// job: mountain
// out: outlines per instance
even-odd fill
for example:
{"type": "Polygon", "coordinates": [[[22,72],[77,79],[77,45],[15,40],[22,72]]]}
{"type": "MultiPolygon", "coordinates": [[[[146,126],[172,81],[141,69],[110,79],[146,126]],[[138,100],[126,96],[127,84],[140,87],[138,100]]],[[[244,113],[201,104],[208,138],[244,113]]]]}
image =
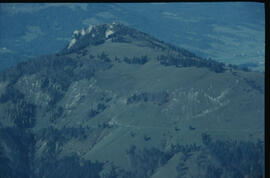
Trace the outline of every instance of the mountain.
{"type": "Polygon", "coordinates": [[[239,177],[264,177],[264,73],[243,70],[234,65],[228,65],[209,59],[202,58],[184,49],[168,44],[145,33],[118,23],[93,26],[74,31],[71,41],[58,53],[38,57],[21,63],[0,73],[0,177],[129,177],[239,177]]]}
{"type": "Polygon", "coordinates": [[[265,19],[264,4],[257,2],[221,2],[185,3],[172,2],[170,3],[0,3],[0,25],[1,29],[0,38],[0,71],[21,61],[30,58],[42,55],[55,53],[62,49],[71,39],[71,35],[74,30],[92,24],[99,24],[110,23],[116,21],[150,34],[159,39],[184,48],[202,57],[211,58],[223,63],[239,65],[247,63],[254,63],[258,64],[246,66],[250,69],[264,71],[265,62],[265,19]]]}

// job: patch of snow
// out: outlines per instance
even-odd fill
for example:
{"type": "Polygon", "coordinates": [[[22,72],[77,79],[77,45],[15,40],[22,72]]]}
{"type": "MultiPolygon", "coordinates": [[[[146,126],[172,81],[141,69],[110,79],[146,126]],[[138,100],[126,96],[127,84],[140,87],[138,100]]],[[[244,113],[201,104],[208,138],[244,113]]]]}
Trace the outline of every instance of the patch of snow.
{"type": "Polygon", "coordinates": [[[223,91],[222,91],[220,95],[217,97],[216,96],[217,100],[221,101],[220,100],[225,97],[228,93],[228,89],[223,91]]]}
{"type": "Polygon", "coordinates": [[[68,46],[68,50],[69,49],[76,43],[76,39],[74,37],[70,42],[68,46]]]}
{"type": "Polygon", "coordinates": [[[107,37],[115,32],[111,30],[107,30],[105,33],[106,38],[109,38],[107,37]]]}
{"type": "Polygon", "coordinates": [[[204,116],[217,110],[218,109],[220,108],[218,107],[214,107],[216,108],[208,109],[207,109],[198,114],[197,114],[193,116],[192,117],[192,118],[196,118],[204,116]]]}
{"type": "Polygon", "coordinates": [[[215,97],[210,96],[205,93],[204,95],[213,102],[218,103],[220,104],[222,99],[228,94],[228,89],[227,89],[223,91],[222,91],[219,96],[215,97]]]}
{"type": "Polygon", "coordinates": [[[118,123],[114,118],[112,119],[107,123],[111,126],[116,125],[118,125],[118,123]]]}

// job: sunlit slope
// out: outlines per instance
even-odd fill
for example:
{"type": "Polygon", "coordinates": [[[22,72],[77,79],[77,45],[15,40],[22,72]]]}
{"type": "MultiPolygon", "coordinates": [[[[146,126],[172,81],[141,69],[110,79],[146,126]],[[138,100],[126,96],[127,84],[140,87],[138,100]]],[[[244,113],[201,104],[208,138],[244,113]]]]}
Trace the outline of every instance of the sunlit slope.
{"type": "MultiPolygon", "coordinates": [[[[158,65],[154,62],[150,62],[142,66],[131,67],[129,64],[121,64],[105,72],[101,72],[96,75],[95,91],[105,91],[108,93],[114,93],[113,99],[109,103],[110,107],[98,115],[88,120],[84,120],[89,126],[98,125],[101,121],[110,124],[110,133],[106,136],[90,150],[85,153],[84,158],[107,159],[111,157],[122,162],[122,166],[126,166],[126,161],[121,155],[125,154],[125,150],[134,144],[144,147],[160,147],[164,148],[172,144],[184,144],[201,143],[201,133],[207,132],[215,138],[220,139],[227,138],[245,140],[255,140],[259,138],[263,139],[263,117],[263,103],[264,97],[260,92],[250,87],[243,79],[228,72],[214,75],[206,69],[200,69],[191,67],[182,69],[158,65]],[[128,105],[128,98],[134,95],[138,96],[143,93],[147,95],[153,94],[162,95],[162,91],[168,94],[168,101],[159,105],[155,102],[142,100],[128,105]],[[147,141],[143,138],[146,136],[152,138],[147,141]]],[[[84,98],[78,99],[72,119],[81,113],[83,107],[89,108],[91,99],[84,98]]],[[[76,123],[70,122],[70,126],[76,123]]]]}

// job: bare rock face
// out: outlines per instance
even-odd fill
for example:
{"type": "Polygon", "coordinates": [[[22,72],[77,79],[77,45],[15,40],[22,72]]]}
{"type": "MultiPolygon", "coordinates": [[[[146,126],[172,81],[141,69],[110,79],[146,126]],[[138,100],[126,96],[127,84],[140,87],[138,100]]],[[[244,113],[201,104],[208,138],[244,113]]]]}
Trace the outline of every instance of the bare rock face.
{"type": "Polygon", "coordinates": [[[155,178],[166,177],[263,177],[264,165],[264,92],[264,73],[246,71],[211,60],[204,59],[184,49],[167,44],[147,34],[117,23],[92,26],[74,32],[72,39],[63,50],[58,53],[41,57],[21,63],[0,74],[0,177],[150,177],[155,178]]]}

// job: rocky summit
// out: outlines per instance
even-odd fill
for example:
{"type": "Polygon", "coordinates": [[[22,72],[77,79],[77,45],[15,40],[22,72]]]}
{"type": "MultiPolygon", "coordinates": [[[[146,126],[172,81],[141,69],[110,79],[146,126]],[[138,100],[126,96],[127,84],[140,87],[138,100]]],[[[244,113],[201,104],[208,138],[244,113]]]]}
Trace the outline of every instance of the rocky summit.
{"type": "Polygon", "coordinates": [[[64,49],[55,54],[42,56],[21,63],[0,73],[0,177],[7,178],[65,177],[112,178],[158,178],[199,177],[216,178],[260,177],[264,177],[264,73],[239,69],[233,65],[226,65],[211,59],[204,59],[186,50],[161,41],[148,34],[118,23],[91,26],[75,31],[71,40],[64,49]]]}

